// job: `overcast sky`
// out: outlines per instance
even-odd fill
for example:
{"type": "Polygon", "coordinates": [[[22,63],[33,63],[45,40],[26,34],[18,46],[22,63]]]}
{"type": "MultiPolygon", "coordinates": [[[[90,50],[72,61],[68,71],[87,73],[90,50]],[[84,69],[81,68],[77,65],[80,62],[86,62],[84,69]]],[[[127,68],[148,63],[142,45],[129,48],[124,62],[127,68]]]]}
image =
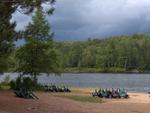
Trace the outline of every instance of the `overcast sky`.
{"type": "MultiPolygon", "coordinates": [[[[57,0],[56,5],[56,9],[53,16],[49,17],[48,18],[49,21],[52,27],[52,29],[55,33],[55,40],[71,41],[84,40],[88,38],[102,38],[111,36],[122,35],[128,35],[138,33],[144,33],[149,34],[150,32],[150,0],[57,0]]],[[[30,16],[24,16],[18,12],[13,15],[13,20],[17,20],[18,24],[16,29],[23,29],[26,24],[30,21],[30,16]]]]}

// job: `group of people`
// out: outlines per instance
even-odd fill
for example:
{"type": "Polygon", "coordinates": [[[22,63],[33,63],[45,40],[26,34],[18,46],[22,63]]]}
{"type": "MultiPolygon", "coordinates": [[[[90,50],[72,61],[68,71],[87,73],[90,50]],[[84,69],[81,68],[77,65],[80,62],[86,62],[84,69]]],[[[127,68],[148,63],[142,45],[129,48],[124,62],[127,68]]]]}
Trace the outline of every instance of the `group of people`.
{"type": "Polygon", "coordinates": [[[33,92],[32,90],[22,87],[23,88],[20,88],[16,90],[14,90],[14,94],[15,93],[17,97],[28,99],[39,99],[33,92]]]}
{"type": "Polygon", "coordinates": [[[45,85],[43,86],[45,91],[48,92],[71,92],[71,91],[68,87],[64,86],[60,86],[52,85],[45,85]]]}
{"type": "MultiPolygon", "coordinates": [[[[101,88],[99,89],[95,89],[95,92],[92,93],[93,98],[94,97],[98,96],[96,97],[105,98],[129,98],[129,96],[126,90],[124,89],[119,89],[121,88],[115,89],[113,88],[109,89],[111,88],[107,88],[103,89],[101,88]]],[[[71,92],[71,91],[68,87],[64,86],[57,86],[53,84],[49,84],[51,85],[43,85],[42,87],[44,88],[41,88],[45,90],[43,91],[50,92],[71,92]]],[[[17,97],[26,98],[33,98],[38,99],[38,97],[33,94],[35,93],[31,92],[33,91],[26,88],[19,88],[18,90],[14,90],[14,94],[15,93],[17,97]]],[[[150,94],[150,92],[147,93],[150,94]]]]}
{"type": "Polygon", "coordinates": [[[101,89],[96,90],[98,89],[94,90],[96,91],[92,93],[93,98],[94,97],[97,96],[101,98],[127,98],[130,96],[126,93],[128,92],[124,89],[112,89],[114,88],[110,89],[106,88],[107,89],[103,89],[99,88],[101,89]]]}

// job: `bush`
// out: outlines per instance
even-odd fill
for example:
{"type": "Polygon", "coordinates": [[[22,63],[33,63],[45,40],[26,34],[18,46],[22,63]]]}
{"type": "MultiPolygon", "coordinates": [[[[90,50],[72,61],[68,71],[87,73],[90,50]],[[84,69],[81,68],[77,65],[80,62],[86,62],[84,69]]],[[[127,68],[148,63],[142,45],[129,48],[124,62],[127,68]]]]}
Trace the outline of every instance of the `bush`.
{"type": "Polygon", "coordinates": [[[8,74],[1,83],[0,81],[0,90],[6,90],[10,89],[10,78],[8,74]]]}
{"type": "Polygon", "coordinates": [[[10,84],[11,89],[16,90],[21,89],[19,88],[24,88],[28,89],[37,90],[35,91],[43,90],[43,88],[40,84],[36,83],[29,77],[22,77],[24,78],[18,77],[15,81],[11,81],[10,84]]]}
{"type": "Polygon", "coordinates": [[[16,82],[12,80],[10,83],[10,89],[16,89],[16,82]]]}
{"type": "Polygon", "coordinates": [[[10,85],[11,89],[16,90],[20,88],[21,87],[22,87],[21,77],[19,77],[14,81],[13,79],[10,83],[10,85]]]}
{"type": "Polygon", "coordinates": [[[3,83],[8,84],[9,84],[10,80],[10,76],[8,74],[4,79],[3,83]]]}

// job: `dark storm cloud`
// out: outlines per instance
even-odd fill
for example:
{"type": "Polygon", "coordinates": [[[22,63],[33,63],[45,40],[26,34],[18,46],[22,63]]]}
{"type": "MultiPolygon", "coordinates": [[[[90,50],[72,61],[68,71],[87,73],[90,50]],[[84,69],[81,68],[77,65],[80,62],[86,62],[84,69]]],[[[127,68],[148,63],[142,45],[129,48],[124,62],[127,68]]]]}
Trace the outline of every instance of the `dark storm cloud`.
{"type": "MultiPolygon", "coordinates": [[[[71,41],[78,40],[82,40],[86,39],[90,37],[92,38],[105,37],[117,35],[122,35],[138,33],[150,33],[150,4],[150,0],[57,0],[55,12],[53,16],[47,18],[52,26],[52,29],[55,33],[55,39],[58,40],[66,40],[71,41]]],[[[15,20],[17,20],[18,24],[17,29],[23,28],[23,26],[29,22],[30,18],[31,17],[25,16],[24,17],[18,16],[21,14],[15,14],[14,19],[15,20]]]]}

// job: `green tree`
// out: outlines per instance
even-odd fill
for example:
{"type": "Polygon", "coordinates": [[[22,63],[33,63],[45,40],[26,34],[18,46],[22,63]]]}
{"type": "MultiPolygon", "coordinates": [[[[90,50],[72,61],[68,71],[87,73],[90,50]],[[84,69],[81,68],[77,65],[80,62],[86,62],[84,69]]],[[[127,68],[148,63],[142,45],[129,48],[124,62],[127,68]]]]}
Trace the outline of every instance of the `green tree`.
{"type": "Polygon", "coordinates": [[[52,40],[53,32],[52,34],[51,29],[48,22],[45,18],[46,18],[44,14],[43,16],[43,12],[41,8],[37,8],[37,10],[35,14],[36,15],[32,17],[32,22],[29,23],[24,32],[24,37],[28,42],[28,39],[32,37],[33,38],[35,38],[39,40],[40,41],[45,41],[52,40]]]}
{"type": "Polygon", "coordinates": [[[94,68],[96,65],[96,48],[94,46],[90,46],[85,49],[84,50],[82,54],[82,58],[81,63],[82,67],[94,68]]]}
{"type": "Polygon", "coordinates": [[[32,23],[29,23],[29,24],[24,32],[24,36],[26,37],[26,44],[17,51],[16,57],[18,60],[17,72],[21,73],[22,75],[27,74],[31,75],[36,82],[37,78],[37,75],[40,75],[40,73],[48,73],[46,74],[53,73],[57,73],[58,71],[58,67],[57,56],[53,48],[53,41],[51,35],[49,32],[50,30],[48,26],[48,23],[43,15],[42,10],[41,8],[38,8],[35,15],[32,19],[32,23]],[[36,29],[35,26],[38,26],[36,29]]]}
{"type": "Polygon", "coordinates": [[[8,64],[7,59],[11,52],[14,46],[13,43],[15,35],[14,26],[15,28],[15,22],[10,23],[12,22],[10,22],[11,17],[11,13],[14,12],[15,8],[12,7],[11,4],[7,3],[5,3],[2,1],[0,1],[0,72],[6,71],[6,70],[8,66],[8,64]]]}
{"type": "Polygon", "coordinates": [[[10,21],[12,17],[12,14],[16,11],[18,11],[24,14],[28,14],[34,11],[34,9],[40,6],[41,6],[42,3],[50,4],[52,7],[49,8],[45,13],[52,14],[54,10],[53,5],[55,2],[55,0],[0,0],[0,33],[0,72],[2,72],[6,70],[8,66],[7,59],[12,51],[14,46],[14,41],[16,41],[18,37],[17,35],[18,35],[15,30],[16,23],[10,21]]]}

